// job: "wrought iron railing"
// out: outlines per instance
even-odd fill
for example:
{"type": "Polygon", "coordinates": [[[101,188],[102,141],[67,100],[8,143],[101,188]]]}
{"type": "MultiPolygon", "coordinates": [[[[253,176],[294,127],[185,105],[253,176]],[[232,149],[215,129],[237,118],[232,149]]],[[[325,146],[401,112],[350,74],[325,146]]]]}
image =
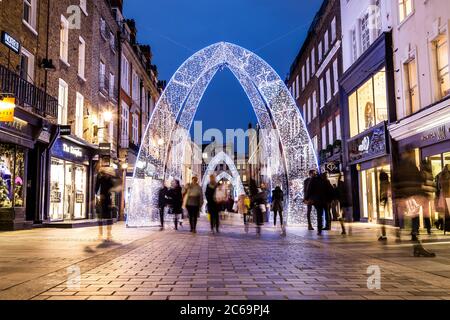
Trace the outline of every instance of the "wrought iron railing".
{"type": "Polygon", "coordinates": [[[45,92],[31,83],[22,78],[17,74],[0,64],[0,93],[7,93],[15,96],[17,105],[31,109],[33,112],[42,116],[47,116],[57,118],[58,116],[58,100],[45,92]]]}

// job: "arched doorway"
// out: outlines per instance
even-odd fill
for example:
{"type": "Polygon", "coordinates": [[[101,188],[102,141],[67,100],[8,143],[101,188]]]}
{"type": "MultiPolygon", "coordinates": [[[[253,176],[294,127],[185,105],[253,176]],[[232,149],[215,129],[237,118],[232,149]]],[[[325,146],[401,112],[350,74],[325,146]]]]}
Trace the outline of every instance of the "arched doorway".
{"type": "Polygon", "coordinates": [[[276,171],[271,170],[272,178],[284,187],[286,195],[286,215],[289,223],[305,223],[306,208],[303,203],[303,181],[307,178],[309,169],[318,170],[317,158],[303,119],[291,95],[284,82],[266,62],[255,54],[239,46],[230,43],[220,42],[200,50],[183,63],[173,76],[160,99],[148,125],[138,157],[138,165],[136,166],[129,203],[127,209],[127,226],[133,227],[157,225],[157,193],[163,179],[174,177],[181,179],[181,162],[185,137],[191,126],[200,101],[209,84],[218,70],[226,67],[230,69],[244,89],[255,111],[260,127],[264,130],[270,130],[271,134],[261,136],[263,140],[270,137],[276,141],[264,141],[264,143],[278,145],[280,150],[278,154],[267,154],[268,159],[278,157],[275,162],[279,164],[276,171]]]}

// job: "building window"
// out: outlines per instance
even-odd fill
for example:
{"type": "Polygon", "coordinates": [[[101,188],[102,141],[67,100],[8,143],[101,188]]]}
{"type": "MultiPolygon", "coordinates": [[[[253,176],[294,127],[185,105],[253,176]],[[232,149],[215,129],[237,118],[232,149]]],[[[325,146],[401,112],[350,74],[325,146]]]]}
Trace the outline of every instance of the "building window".
{"type": "Polygon", "coordinates": [[[334,17],[331,23],[331,39],[332,43],[334,43],[337,37],[336,21],[336,17],[334,17]]]}
{"type": "Polygon", "coordinates": [[[306,84],[305,83],[306,78],[305,71],[305,66],[303,66],[302,69],[302,85],[301,87],[302,91],[304,89],[306,84]]]}
{"type": "Polygon", "coordinates": [[[405,64],[404,68],[405,72],[405,81],[407,93],[407,115],[414,113],[420,109],[418,98],[418,92],[417,71],[417,67],[415,58],[405,64]]]}
{"type": "Polygon", "coordinates": [[[62,15],[61,14],[60,34],[60,57],[63,62],[68,63],[68,51],[69,31],[69,24],[67,19],[62,15]]]}
{"type": "Polygon", "coordinates": [[[114,34],[111,32],[109,32],[109,41],[111,50],[114,52],[116,51],[116,40],[114,34]]]}
{"type": "Polygon", "coordinates": [[[339,86],[338,82],[339,78],[338,71],[338,60],[336,59],[333,63],[333,71],[334,89],[334,95],[336,95],[337,94],[339,90],[339,86]]]}
{"type": "Polygon", "coordinates": [[[108,41],[108,38],[107,27],[105,19],[101,18],[100,19],[100,32],[104,40],[108,41]]]}
{"type": "Polygon", "coordinates": [[[136,145],[138,145],[139,141],[139,117],[138,115],[133,113],[132,116],[132,142],[136,145]]]}
{"type": "Polygon", "coordinates": [[[329,34],[328,29],[325,33],[324,38],[324,54],[326,55],[328,53],[329,49],[329,34]]]}
{"type": "Polygon", "coordinates": [[[309,83],[310,77],[310,59],[308,56],[306,63],[306,83],[309,83]]]}
{"type": "Polygon", "coordinates": [[[79,138],[83,138],[84,128],[83,129],[84,115],[84,96],[78,92],[76,93],[76,97],[75,126],[75,133],[79,138]]]}
{"type": "Polygon", "coordinates": [[[122,72],[121,79],[121,86],[124,91],[129,95],[130,89],[130,80],[129,82],[130,71],[129,66],[130,68],[129,62],[125,56],[122,56],[122,69],[121,74],[122,72]]]}
{"type": "Polygon", "coordinates": [[[321,63],[323,55],[322,40],[318,45],[318,62],[321,63]]]}
{"type": "Polygon", "coordinates": [[[110,73],[109,76],[109,95],[112,99],[116,98],[115,85],[115,75],[112,73],[110,73]]]}
{"type": "Polygon", "coordinates": [[[83,80],[85,77],[85,61],[86,45],[84,40],[81,36],[79,39],[79,50],[78,69],[78,74],[83,80]]]}
{"type": "Polygon", "coordinates": [[[337,140],[341,140],[342,139],[341,128],[341,122],[340,115],[337,115],[335,118],[336,134],[336,138],[337,140]]]}
{"type": "Polygon", "coordinates": [[[122,102],[121,123],[121,144],[122,148],[128,148],[129,144],[129,107],[123,100],[122,102]]]}
{"type": "Polygon", "coordinates": [[[106,79],[106,67],[104,62],[102,61],[100,61],[99,76],[99,78],[100,90],[105,91],[109,90],[108,89],[108,87],[106,79]]]}
{"type": "Polygon", "coordinates": [[[331,83],[331,72],[329,68],[326,73],[326,87],[327,85],[326,92],[327,96],[326,99],[327,103],[331,100],[332,96],[331,83]]]}
{"type": "Polygon", "coordinates": [[[312,118],[312,109],[311,98],[309,98],[307,102],[308,108],[308,125],[311,122],[312,118]]]}
{"type": "Polygon", "coordinates": [[[295,99],[298,99],[299,98],[300,90],[300,82],[299,75],[296,76],[296,77],[294,90],[294,95],[295,99]]]}
{"type": "Polygon", "coordinates": [[[320,81],[320,85],[319,83],[320,89],[320,108],[322,109],[325,105],[325,93],[324,89],[325,91],[324,84],[324,80],[323,77],[320,81]]]}
{"type": "Polygon", "coordinates": [[[365,52],[370,46],[370,37],[369,18],[369,13],[366,13],[362,18],[360,22],[360,30],[361,38],[362,52],[365,52]]]}
{"type": "Polygon", "coordinates": [[[351,35],[352,57],[352,61],[354,62],[357,60],[358,56],[358,44],[356,32],[356,29],[354,29],[351,31],[351,35]]]}
{"type": "Polygon", "coordinates": [[[325,125],[323,126],[322,126],[321,130],[322,138],[321,136],[322,144],[322,148],[324,151],[327,147],[327,134],[326,125],[325,125]]]}
{"type": "Polygon", "coordinates": [[[313,118],[314,120],[317,116],[317,107],[318,109],[317,102],[317,93],[315,90],[313,93],[313,118]]]}
{"type": "Polygon", "coordinates": [[[306,123],[307,120],[307,113],[306,113],[307,111],[305,103],[302,107],[303,111],[303,118],[306,123]]]}
{"type": "Polygon", "coordinates": [[[23,3],[23,22],[35,32],[36,26],[37,6],[36,0],[24,0],[23,3]]]}
{"type": "Polygon", "coordinates": [[[311,74],[312,72],[311,78],[314,77],[315,71],[316,71],[315,66],[315,50],[316,49],[312,48],[311,55],[311,74]]]}
{"type": "Polygon", "coordinates": [[[317,154],[319,150],[318,149],[318,139],[317,135],[313,137],[312,141],[314,149],[316,153],[317,154]]]}
{"type": "Polygon", "coordinates": [[[140,81],[139,77],[135,71],[133,69],[132,74],[132,96],[133,100],[137,103],[139,103],[140,93],[139,87],[140,85],[140,81]]]}
{"type": "Polygon", "coordinates": [[[333,122],[331,119],[328,123],[328,128],[329,144],[335,143],[334,142],[334,129],[333,122]]]}
{"type": "Polygon", "coordinates": [[[386,84],[385,70],[384,68],[356,90],[349,98],[350,133],[352,137],[357,135],[384,121],[388,120],[386,84]]]}
{"type": "Polygon", "coordinates": [[[33,83],[34,81],[34,64],[35,60],[34,55],[33,55],[28,51],[24,48],[22,46],[21,50],[20,61],[20,75],[22,79],[24,79],[29,82],[33,83]]]}
{"type": "Polygon", "coordinates": [[[438,80],[440,88],[440,94],[441,98],[443,98],[450,94],[450,90],[449,67],[449,54],[447,36],[442,34],[435,42],[437,68],[438,80]]]}
{"type": "Polygon", "coordinates": [[[58,124],[61,125],[65,125],[67,124],[68,102],[68,87],[67,83],[63,80],[59,78],[59,83],[58,104],[58,124]]]}
{"type": "Polygon", "coordinates": [[[402,22],[412,13],[413,9],[412,4],[412,0],[398,0],[399,6],[399,15],[400,23],[402,22]]]}

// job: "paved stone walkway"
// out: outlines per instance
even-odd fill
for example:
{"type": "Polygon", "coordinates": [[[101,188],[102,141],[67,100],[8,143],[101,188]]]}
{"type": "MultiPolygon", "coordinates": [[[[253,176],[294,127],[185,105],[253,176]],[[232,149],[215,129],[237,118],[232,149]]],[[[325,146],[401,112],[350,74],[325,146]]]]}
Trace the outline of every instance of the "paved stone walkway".
{"type": "Polygon", "coordinates": [[[62,230],[43,229],[24,232],[0,234],[0,299],[77,300],[93,299],[148,300],[264,299],[450,299],[450,243],[444,240],[426,245],[437,254],[437,258],[413,258],[412,253],[412,244],[407,241],[400,244],[390,241],[385,246],[376,241],[376,229],[367,225],[355,225],[351,236],[341,237],[337,229],[320,238],[302,228],[289,229],[287,238],[280,237],[278,231],[272,228],[264,228],[262,237],[257,239],[253,229],[247,235],[242,228],[232,224],[225,225],[219,235],[209,234],[206,222],[201,222],[199,234],[191,235],[186,229],[178,232],[170,229],[162,232],[151,229],[127,229],[121,224],[114,226],[115,241],[122,243],[104,248],[95,238],[96,229],[62,230]],[[379,268],[381,277],[380,289],[368,289],[368,271],[369,266],[379,268]],[[13,252],[23,242],[23,251],[13,252]],[[80,272],[80,278],[72,278],[80,272]]]}

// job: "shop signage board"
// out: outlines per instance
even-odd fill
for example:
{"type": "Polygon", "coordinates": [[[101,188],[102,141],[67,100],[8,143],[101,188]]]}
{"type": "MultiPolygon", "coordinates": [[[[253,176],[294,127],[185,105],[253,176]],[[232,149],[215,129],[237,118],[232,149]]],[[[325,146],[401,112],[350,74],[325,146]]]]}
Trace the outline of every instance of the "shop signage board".
{"type": "Polygon", "coordinates": [[[101,155],[105,155],[106,156],[111,154],[111,144],[109,143],[100,143],[99,146],[100,153],[101,155]]]}
{"type": "Polygon", "coordinates": [[[67,136],[71,135],[71,126],[69,125],[61,125],[59,126],[60,136],[67,136]]]}
{"type": "Polygon", "coordinates": [[[101,167],[110,167],[111,165],[111,157],[107,155],[101,157],[101,167]]]}
{"type": "Polygon", "coordinates": [[[11,35],[4,31],[2,31],[1,36],[1,42],[11,50],[19,55],[21,47],[20,42],[13,37],[11,35]]]}
{"type": "Polygon", "coordinates": [[[14,122],[14,111],[16,106],[15,102],[15,98],[5,97],[7,98],[0,99],[0,122],[14,122]]]}
{"type": "Polygon", "coordinates": [[[56,157],[56,158],[74,162],[78,163],[82,163],[89,160],[91,155],[87,149],[74,143],[62,138],[56,139],[56,141],[52,149],[52,156],[56,157]]]}
{"type": "Polygon", "coordinates": [[[349,161],[351,164],[355,164],[383,156],[388,153],[387,136],[387,128],[385,122],[375,127],[351,140],[348,143],[348,151],[349,161]]]}
{"type": "Polygon", "coordinates": [[[321,165],[321,170],[322,172],[326,172],[330,174],[339,174],[341,171],[340,166],[340,161],[330,161],[332,162],[327,162],[321,165]]]}

